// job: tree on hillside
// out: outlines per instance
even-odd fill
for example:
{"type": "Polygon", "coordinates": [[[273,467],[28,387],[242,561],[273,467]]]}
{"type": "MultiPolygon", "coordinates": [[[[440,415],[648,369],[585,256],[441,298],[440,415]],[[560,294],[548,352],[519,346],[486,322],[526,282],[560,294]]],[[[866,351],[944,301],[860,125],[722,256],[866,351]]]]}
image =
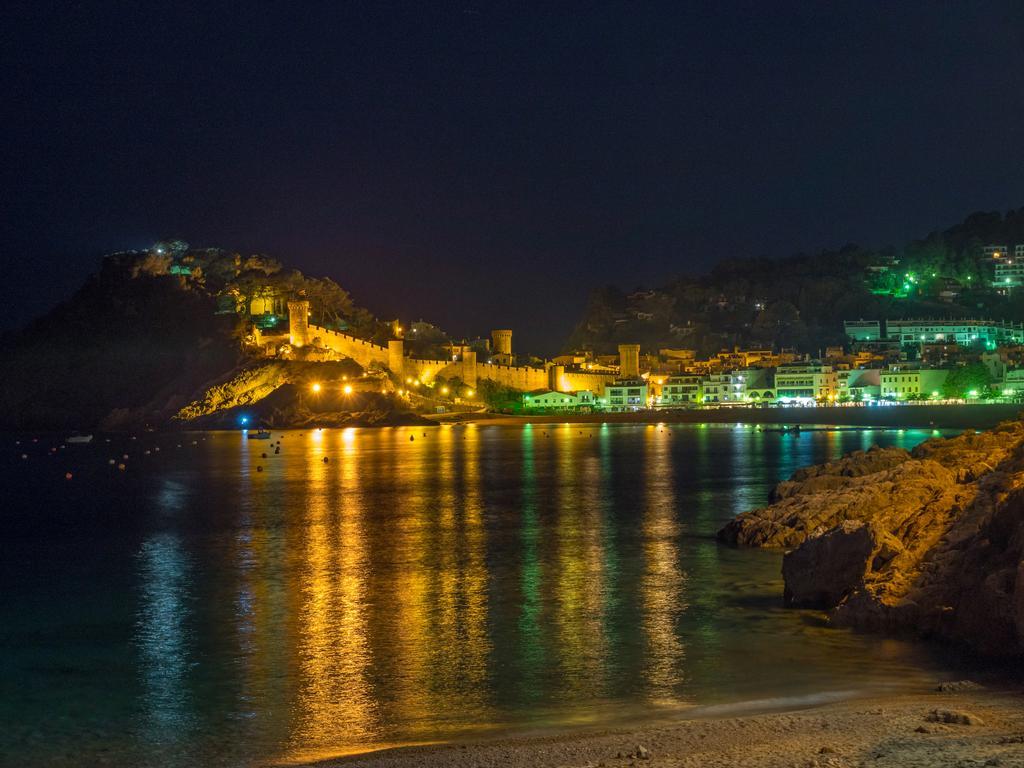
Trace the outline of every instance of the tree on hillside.
{"type": "Polygon", "coordinates": [[[943,385],[943,393],[945,397],[953,399],[966,397],[971,391],[976,391],[979,395],[987,390],[992,380],[991,375],[987,367],[981,363],[972,363],[966,366],[952,370],[943,385]]]}
{"type": "Polygon", "coordinates": [[[340,325],[342,320],[351,316],[354,308],[350,295],[335,282],[329,278],[307,278],[305,285],[306,295],[310,302],[311,310],[319,325],[326,327],[336,326],[340,325]]]}

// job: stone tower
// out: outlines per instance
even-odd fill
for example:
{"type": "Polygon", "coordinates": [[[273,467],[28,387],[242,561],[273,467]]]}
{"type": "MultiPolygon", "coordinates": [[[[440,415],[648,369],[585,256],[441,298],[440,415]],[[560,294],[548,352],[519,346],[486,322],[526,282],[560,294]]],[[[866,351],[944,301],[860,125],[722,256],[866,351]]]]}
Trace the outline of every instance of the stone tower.
{"type": "Polygon", "coordinates": [[[553,391],[564,391],[568,388],[564,386],[564,377],[565,369],[564,365],[556,364],[551,364],[548,369],[548,388],[553,391]]]}
{"type": "Polygon", "coordinates": [[[468,347],[464,347],[461,354],[461,360],[462,366],[461,379],[469,388],[477,388],[477,352],[468,347]]]}
{"type": "Polygon", "coordinates": [[[512,330],[504,329],[500,330],[492,330],[492,339],[493,353],[498,362],[508,365],[512,365],[512,330]]]}
{"type": "Polygon", "coordinates": [[[310,302],[306,299],[288,301],[290,344],[294,347],[302,347],[309,344],[309,314],[310,302]]]}
{"type": "Polygon", "coordinates": [[[404,375],[404,343],[402,339],[394,339],[388,341],[388,366],[392,373],[401,380],[404,375]]]}
{"type": "Polygon", "coordinates": [[[633,379],[638,378],[640,374],[639,365],[640,344],[620,344],[618,348],[619,352],[620,372],[620,378],[625,379],[633,379]]]}

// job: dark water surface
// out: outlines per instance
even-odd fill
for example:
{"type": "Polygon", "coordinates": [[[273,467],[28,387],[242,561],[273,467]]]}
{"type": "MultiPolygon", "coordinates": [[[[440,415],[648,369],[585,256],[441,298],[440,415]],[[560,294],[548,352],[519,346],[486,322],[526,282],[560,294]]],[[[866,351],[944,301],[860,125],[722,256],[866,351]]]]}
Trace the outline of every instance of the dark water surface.
{"type": "Polygon", "coordinates": [[[0,760],[6,764],[233,765],[295,762],[386,745],[459,738],[499,730],[601,723],[684,707],[919,686],[943,676],[943,662],[929,648],[824,628],[818,615],[781,608],[780,554],[720,547],[712,535],[731,515],[763,504],[770,487],[798,467],[876,444],[910,447],[933,434],[930,430],[766,434],[749,426],[533,425],[282,432],[280,456],[266,441],[246,441],[239,434],[151,435],[59,449],[60,440],[5,437],[0,459],[4,496],[0,509],[0,760]]]}

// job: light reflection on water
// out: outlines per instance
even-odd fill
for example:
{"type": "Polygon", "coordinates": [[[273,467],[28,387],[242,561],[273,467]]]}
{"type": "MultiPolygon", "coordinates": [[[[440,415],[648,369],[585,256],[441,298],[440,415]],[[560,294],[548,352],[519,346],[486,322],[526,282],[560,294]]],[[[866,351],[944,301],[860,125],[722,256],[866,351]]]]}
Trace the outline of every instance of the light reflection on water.
{"type": "Polygon", "coordinates": [[[480,426],[283,433],[281,454],[234,434],[219,434],[188,454],[171,452],[127,480],[109,481],[98,454],[92,484],[79,496],[31,488],[13,502],[27,517],[10,517],[21,544],[5,573],[14,586],[2,608],[5,654],[3,699],[15,728],[2,748],[22,761],[59,761],[64,749],[103,749],[133,763],[184,764],[193,761],[309,760],[384,745],[447,739],[482,730],[604,721],[667,708],[918,684],[939,674],[939,662],[919,647],[824,629],[812,615],[780,609],[779,554],[721,548],[712,535],[732,514],[762,504],[771,485],[801,466],[875,443],[910,446],[931,435],[922,431],[766,433],[745,427],[544,424],[519,428],[480,426]],[[86,724],[73,713],[102,695],[110,704],[86,724]],[[98,636],[86,655],[75,637],[85,621],[98,636]],[[75,685],[56,687],[51,668],[71,667],[75,685]],[[55,541],[78,554],[75,561],[51,556],[55,541]],[[117,664],[129,664],[128,679],[110,680],[117,664]],[[130,621],[103,596],[132,608],[130,621]],[[52,516],[41,535],[37,516],[52,516]]]}

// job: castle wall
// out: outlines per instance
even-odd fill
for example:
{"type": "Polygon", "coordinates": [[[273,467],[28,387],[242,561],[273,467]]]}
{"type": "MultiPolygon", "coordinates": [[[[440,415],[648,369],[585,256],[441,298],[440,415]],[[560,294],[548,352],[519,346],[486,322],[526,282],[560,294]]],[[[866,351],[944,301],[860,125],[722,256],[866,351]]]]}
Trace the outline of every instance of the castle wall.
{"type": "Polygon", "coordinates": [[[342,333],[311,324],[308,328],[307,333],[309,339],[308,343],[328,348],[339,354],[352,359],[364,368],[374,363],[388,367],[390,360],[388,348],[377,344],[342,333]]]}
{"type": "Polygon", "coordinates": [[[551,387],[551,368],[546,369],[523,366],[514,366],[479,362],[474,352],[464,351],[461,360],[427,360],[401,356],[401,342],[391,343],[386,347],[342,333],[310,324],[306,329],[307,343],[325,347],[366,367],[374,363],[387,367],[398,376],[413,376],[426,383],[439,376],[449,379],[459,377],[467,386],[476,387],[480,379],[493,381],[501,385],[525,391],[553,388],[563,390],[588,390],[601,395],[606,384],[617,378],[611,374],[567,372],[559,365],[556,370],[557,387],[551,387]]]}
{"type": "Polygon", "coordinates": [[[605,384],[615,381],[617,377],[612,374],[568,372],[562,375],[562,380],[564,384],[569,391],[573,391],[586,390],[592,392],[598,396],[602,396],[605,384]]]}

